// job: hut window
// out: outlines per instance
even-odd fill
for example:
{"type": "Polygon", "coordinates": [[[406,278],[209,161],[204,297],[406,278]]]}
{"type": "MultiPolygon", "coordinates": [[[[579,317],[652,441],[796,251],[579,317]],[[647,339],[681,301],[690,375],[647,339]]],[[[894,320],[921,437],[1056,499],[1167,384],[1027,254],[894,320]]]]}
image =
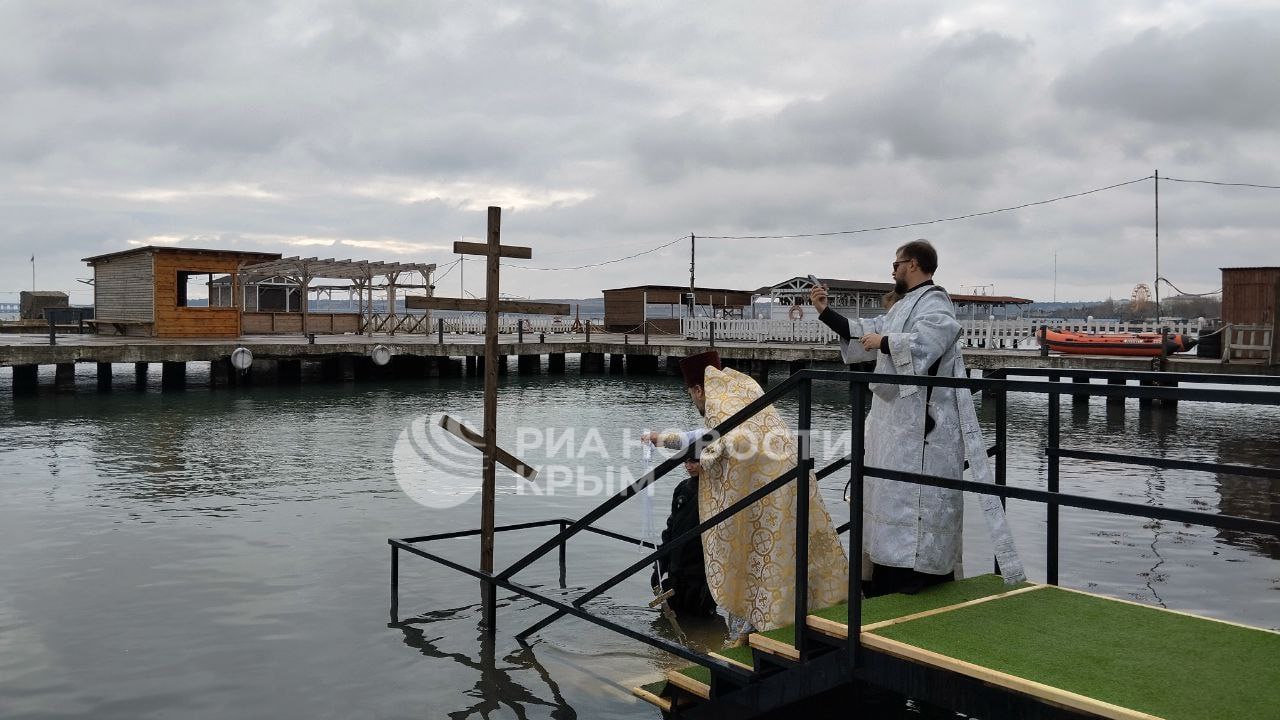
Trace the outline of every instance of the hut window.
{"type": "Polygon", "coordinates": [[[178,307],[210,307],[210,291],[213,275],[207,272],[178,271],[176,287],[177,294],[176,303],[178,307]]]}
{"type": "Polygon", "coordinates": [[[232,307],[235,305],[233,293],[233,286],[231,274],[211,275],[209,298],[209,307],[232,307]]]}

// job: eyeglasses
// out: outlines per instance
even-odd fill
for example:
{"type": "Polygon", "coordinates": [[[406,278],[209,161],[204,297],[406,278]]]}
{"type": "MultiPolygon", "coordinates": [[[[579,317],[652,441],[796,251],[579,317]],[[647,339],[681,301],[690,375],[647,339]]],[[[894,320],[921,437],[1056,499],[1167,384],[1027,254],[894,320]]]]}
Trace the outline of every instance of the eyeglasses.
{"type": "Polygon", "coordinates": [[[906,263],[911,262],[910,258],[905,260],[897,260],[892,262],[892,268],[895,272],[899,265],[906,263]]]}

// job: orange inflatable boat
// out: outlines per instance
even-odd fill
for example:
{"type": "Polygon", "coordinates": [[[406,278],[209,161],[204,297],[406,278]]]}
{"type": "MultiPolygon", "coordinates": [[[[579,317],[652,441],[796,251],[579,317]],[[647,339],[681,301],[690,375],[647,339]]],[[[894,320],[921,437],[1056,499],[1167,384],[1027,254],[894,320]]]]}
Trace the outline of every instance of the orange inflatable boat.
{"type": "MultiPolygon", "coordinates": [[[[1044,339],[1050,350],[1064,353],[1075,354],[1129,356],[1145,356],[1152,357],[1161,355],[1161,335],[1157,333],[1089,333],[1046,329],[1044,339]]],[[[1197,341],[1181,334],[1168,334],[1167,339],[1167,353],[1185,352],[1195,347],[1197,341]]]]}

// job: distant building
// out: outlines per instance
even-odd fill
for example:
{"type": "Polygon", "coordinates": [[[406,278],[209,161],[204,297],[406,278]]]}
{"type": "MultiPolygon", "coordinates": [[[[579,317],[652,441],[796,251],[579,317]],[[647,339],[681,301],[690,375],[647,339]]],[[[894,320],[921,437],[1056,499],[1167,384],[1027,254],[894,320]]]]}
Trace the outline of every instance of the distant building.
{"type": "MultiPolygon", "coordinates": [[[[828,295],[831,307],[836,311],[851,318],[874,317],[885,313],[885,296],[894,289],[894,284],[890,283],[828,278],[818,278],[829,290],[828,295]]],[[[814,317],[809,298],[812,285],[807,277],[794,277],[774,285],[760,288],[755,293],[761,298],[767,298],[772,304],[786,308],[788,317],[795,315],[810,319],[814,317]],[[803,309],[797,313],[791,313],[790,308],[798,306],[803,309]]],[[[1006,296],[953,294],[949,294],[957,308],[957,315],[962,318],[984,319],[998,308],[1002,317],[1008,317],[1010,305],[1016,307],[1032,303],[1029,299],[1006,296]]]]}
{"type": "Polygon", "coordinates": [[[40,320],[45,319],[45,310],[48,309],[69,307],[68,293],[59,291],[21,291],[20,296],[20,320],[40,320]]]}
{"type": "MultiPolygon", "coordinates": [[[[838,312],[852,318],[873,317],[884,313],[884,296],[894,288],[893,283],[888,283],[828,278],[818,278],[829,290],[828,296],[831,307],[838,312]]],[[[791,307],[801,307],[799,314],[803,318],[813,319],[816,315],[812,311],[809,295],[812,286],[807,277],[794,277],[771,286],[762,287],[755,291],[760,298],[769,300],[770,304],[782,306],[789,314],[791,307]]]]}
{"type": "MultiPolygon", "coordinates": [[[[604,299],[605,327],[609,332],[642,333],[646,321],[651,332],[675,334],[680,331],[679,318],[689,316],[689,287],[663,285],[644,285],[603,290],[604,299]]],[[[692,313],[699,316],[742,318],[752,303],[753,293],[749,290],[737,290],[695,287],[692,313]]]]}

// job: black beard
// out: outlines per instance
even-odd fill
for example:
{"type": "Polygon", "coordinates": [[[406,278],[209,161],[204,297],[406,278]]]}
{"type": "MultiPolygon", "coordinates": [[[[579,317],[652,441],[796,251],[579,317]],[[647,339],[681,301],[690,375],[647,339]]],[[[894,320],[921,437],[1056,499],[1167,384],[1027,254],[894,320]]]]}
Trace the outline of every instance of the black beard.
{"type": "Polygon", "coordinates": [[[905,280],[901,279],[895,279],[894,292],[900,296],[905,294],[908,290],[905,280]]]}

